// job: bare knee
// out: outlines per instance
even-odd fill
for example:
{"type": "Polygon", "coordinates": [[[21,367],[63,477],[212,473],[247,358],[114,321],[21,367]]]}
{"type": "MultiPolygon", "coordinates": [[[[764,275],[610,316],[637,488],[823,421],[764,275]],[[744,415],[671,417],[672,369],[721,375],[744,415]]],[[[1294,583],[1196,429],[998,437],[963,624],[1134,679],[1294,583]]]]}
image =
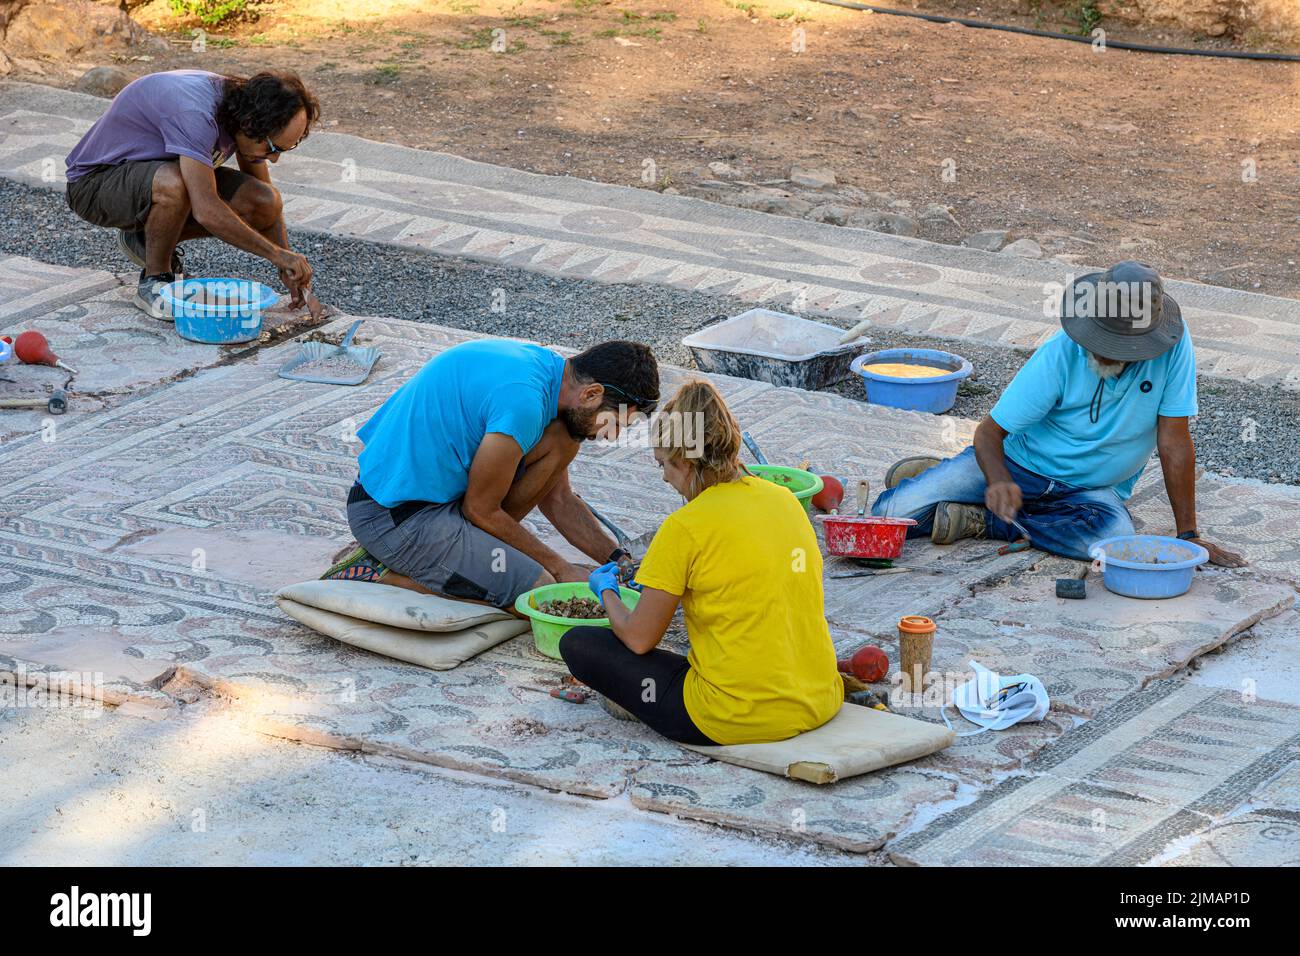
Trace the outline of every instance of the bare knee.
{"type": "Polygon", "coordinates": [[[190,204],[188,192],[177,164],[165,163],[156,170],[151,186],[151,196],[153,204],[171,208],[189,209],[190,204]]]}
{"type": "Polygon", "coordinates": [[[258,231],[264,231],[277,223],[281,217],[283,205],[280,193],[273,186],[254,180],[249,180],[242,185],[233,197],[232,208],[249,226],[258,231]]]}
{"type": "Polygon", "coordinates": [[[556,580],[548,571],[542,570],[539,576],[530,589],[530,590],[556,583],[556,580]]]}

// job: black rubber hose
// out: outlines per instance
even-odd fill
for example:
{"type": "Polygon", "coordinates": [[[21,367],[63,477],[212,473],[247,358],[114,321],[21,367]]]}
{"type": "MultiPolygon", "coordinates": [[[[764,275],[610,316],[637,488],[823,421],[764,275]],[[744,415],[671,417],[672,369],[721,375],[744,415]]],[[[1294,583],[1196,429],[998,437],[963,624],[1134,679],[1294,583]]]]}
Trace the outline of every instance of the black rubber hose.
{"type": "MultiPolygon", "coordinates": [[[[843,0],[813,0],[817,2],[839,7],[885,15],[908,17],[935,23],[957,23],[969,28],[993,30],[1040,37],[1092,44],[1092,37],[988,22],[960,17],[885,8],[843,0]]],[[[1262,52],[1215,50],[1164,47],[1110,39],[1106,37],[1105,46],[1109,48],[1151,53],[1236,59],[1290,62],[1300,62],[1300,55],[1262,52]]]]}

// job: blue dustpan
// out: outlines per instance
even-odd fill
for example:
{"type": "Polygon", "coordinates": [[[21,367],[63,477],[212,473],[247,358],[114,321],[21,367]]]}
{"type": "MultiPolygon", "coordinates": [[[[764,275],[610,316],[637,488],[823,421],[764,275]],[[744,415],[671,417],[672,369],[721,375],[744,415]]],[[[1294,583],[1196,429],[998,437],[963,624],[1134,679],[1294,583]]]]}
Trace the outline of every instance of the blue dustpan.
{"type": "Polygon", "coordinates": [[[358,385],[364,382],[380,355],[379,349],[372,347],[353,347],[351,342],[362,320],[357,319],[352,325],[339,345],[317,342],[303,343],[297,356],[285,363],[278,371],[279,378],[325,384],[358,385]],[[342,371],[333,375],[299,370],[322,359],[340,359],[355,367],[355,371],[342,371]]]}

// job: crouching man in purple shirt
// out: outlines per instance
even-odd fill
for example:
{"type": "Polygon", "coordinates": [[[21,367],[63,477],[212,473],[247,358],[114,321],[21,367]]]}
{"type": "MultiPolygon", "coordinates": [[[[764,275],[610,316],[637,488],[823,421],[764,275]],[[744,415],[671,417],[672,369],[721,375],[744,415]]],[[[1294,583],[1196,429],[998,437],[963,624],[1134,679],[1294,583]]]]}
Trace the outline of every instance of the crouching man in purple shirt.
{"type": "Polygon", "coordinates": [[[120,250],[141,268],[136,303],[155,318],[170,320],[160,292],[184,272],[178,242],[211,236],[266,260],[276,267],[296,307],[308,302],[315,316],[320,309],[310,291],[312,271],[306,259],[289,248],[280,195],[271,183],[268,165],[300,144],[319,115],[319,103],[295,74],[262,72],[248,79],[194,70],[180,70],[146,75],[127,85],[67,157],[67,203],[78,216],[94,225],[118,229],[120,250]],[[239,170],[222,165],[235,155],[239,170]]]}

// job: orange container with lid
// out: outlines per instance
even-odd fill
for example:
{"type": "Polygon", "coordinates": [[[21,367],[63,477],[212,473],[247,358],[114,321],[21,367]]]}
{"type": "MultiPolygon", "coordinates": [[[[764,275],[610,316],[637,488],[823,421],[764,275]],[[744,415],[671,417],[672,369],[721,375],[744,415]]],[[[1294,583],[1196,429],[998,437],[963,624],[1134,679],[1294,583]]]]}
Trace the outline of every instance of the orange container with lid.
{"type": "Polygon", "coordinates": [[[903,675],[903,690],[913,694],[923,693],[925,675],[929,672],[936,626],[933,620],[927,617],[917,615],[902,617],[898,624],[900,651],[900,664],[903,675]]]}

